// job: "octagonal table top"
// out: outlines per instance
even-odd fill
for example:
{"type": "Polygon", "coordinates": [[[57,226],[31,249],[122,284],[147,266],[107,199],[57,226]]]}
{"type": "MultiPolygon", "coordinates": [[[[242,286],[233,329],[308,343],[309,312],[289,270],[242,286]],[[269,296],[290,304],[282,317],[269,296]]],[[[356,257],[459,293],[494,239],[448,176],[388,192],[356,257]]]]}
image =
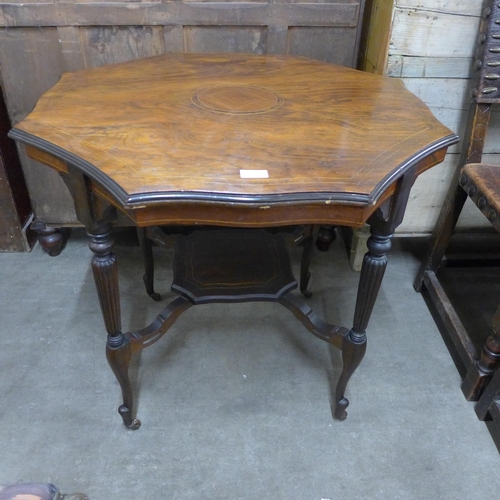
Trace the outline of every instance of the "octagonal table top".
{"type": "Polygon", "coordinates": [[[11,136],[78,167],[101,184],[125,206],[172,200],[218,200],[237,203],[297,201],[343,202],[373,205],[394,180],[422,158],[457,142],[457,136],[435,118],[425,104],[405,88],[401,81],[303,58],[238,54],[167,54],[155,57],[65,74],[56,85],[42,96],[32,113],[11,131],[11,136]]]}

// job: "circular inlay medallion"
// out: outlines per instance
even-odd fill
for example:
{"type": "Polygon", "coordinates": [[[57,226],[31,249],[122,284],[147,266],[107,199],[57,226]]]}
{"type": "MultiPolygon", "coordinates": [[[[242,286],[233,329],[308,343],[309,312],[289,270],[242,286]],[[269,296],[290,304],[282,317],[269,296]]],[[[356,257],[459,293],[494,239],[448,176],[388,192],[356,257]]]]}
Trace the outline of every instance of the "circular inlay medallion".
{"type": "Polygon", "coordinates": [[[192,102],[197,106],[212,112],[237,115],[256,114],[266,113],[277,109],[284,103],[284,99],[278,94],[267,89],[255,86],[237,85],[229,85],[225,86],[218,86],[203,88],[196,91],[192,97],[192,102]]]}

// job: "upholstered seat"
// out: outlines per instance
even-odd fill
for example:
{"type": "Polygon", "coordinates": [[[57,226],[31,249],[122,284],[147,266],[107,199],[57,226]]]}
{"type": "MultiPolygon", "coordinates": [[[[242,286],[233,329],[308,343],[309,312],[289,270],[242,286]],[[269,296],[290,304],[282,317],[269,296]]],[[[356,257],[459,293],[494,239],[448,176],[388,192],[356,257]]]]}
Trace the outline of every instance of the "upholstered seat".
{"type": "Polygon", "coordinates": [[[500,231],[500,166],[480,163],[476,164],[466,164],[461,171],[459,182],[462,187],[499,233],[500,231]]]}

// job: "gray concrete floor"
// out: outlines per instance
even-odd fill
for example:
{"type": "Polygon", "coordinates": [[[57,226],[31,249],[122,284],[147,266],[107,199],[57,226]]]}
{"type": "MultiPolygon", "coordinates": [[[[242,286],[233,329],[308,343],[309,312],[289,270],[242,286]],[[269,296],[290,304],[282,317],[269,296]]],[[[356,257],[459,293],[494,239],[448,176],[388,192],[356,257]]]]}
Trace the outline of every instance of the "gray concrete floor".
{"type": "MultiPolygon", "coordinates": [[[[414,256],[395,247],[369,327],[367,355],[348,387],[349,417],[343,422],[332,420],[329,401],[330,383],[336,379],[341,362],[339,354],[307,332],[287,310],[276,304],[206,305],[188,310],[161,341],[145,351],[132,367],[139,395],[138,414],[143,426],[137,431],[125,430],[116,409],[120,403],[119,389],[104,356],[105,335],[89,266],[90,253],[84,233],[76,230],[60,257],[50,258],[37,246],[31,254],[0,254],[1,349],[0,410],[0,484],[28,481],[53,482],[64,492],[84,491],[93,500],[133,500],[150,498],[171,500],[218,499],[272,500],[371,499],[490,499],[500,488],[499,455],[484,423],[477,421],[471,404],[461,394],[459,375],[421,296],[413,291],[412,282],[418,263],[414,256]]],[[[337,242],[330,252],[314,254],[311,304],[326,320],[350,327],[358,275],[350,271],[343,246],[337,242]]],[[[116,249],[120,265],[123,328],[141,327],[155,316],[160,307],[143,293],[140,250],[121,234],[116,249]]],[[[170,300],[170,252],[156,247],[157,290],[170,300]]]]}

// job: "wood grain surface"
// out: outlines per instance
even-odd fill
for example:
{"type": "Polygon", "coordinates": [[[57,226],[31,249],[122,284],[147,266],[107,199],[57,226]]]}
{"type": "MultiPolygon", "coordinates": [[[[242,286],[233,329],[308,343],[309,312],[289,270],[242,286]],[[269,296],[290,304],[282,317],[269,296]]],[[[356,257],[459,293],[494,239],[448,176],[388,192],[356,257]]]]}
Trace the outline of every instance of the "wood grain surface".
{"type": "Polygon", "coordinates": [[[374,203],[405,170],[431,153],[444,151],[457,137],[435,119],[427,107],[396,80],[302,58],[237,54],[211,55],[169,54],[121,64],[64,74],[59,83],[40,99],[34,111],[13,129],[12,136],[81,168],[126,206],[173,200],[218,199],[225,202],[301,201],[346,202],[369,205],[374,203]],[[239,172],[243,170],[267,170],[269,178],[242,179],[239,172]]]}

